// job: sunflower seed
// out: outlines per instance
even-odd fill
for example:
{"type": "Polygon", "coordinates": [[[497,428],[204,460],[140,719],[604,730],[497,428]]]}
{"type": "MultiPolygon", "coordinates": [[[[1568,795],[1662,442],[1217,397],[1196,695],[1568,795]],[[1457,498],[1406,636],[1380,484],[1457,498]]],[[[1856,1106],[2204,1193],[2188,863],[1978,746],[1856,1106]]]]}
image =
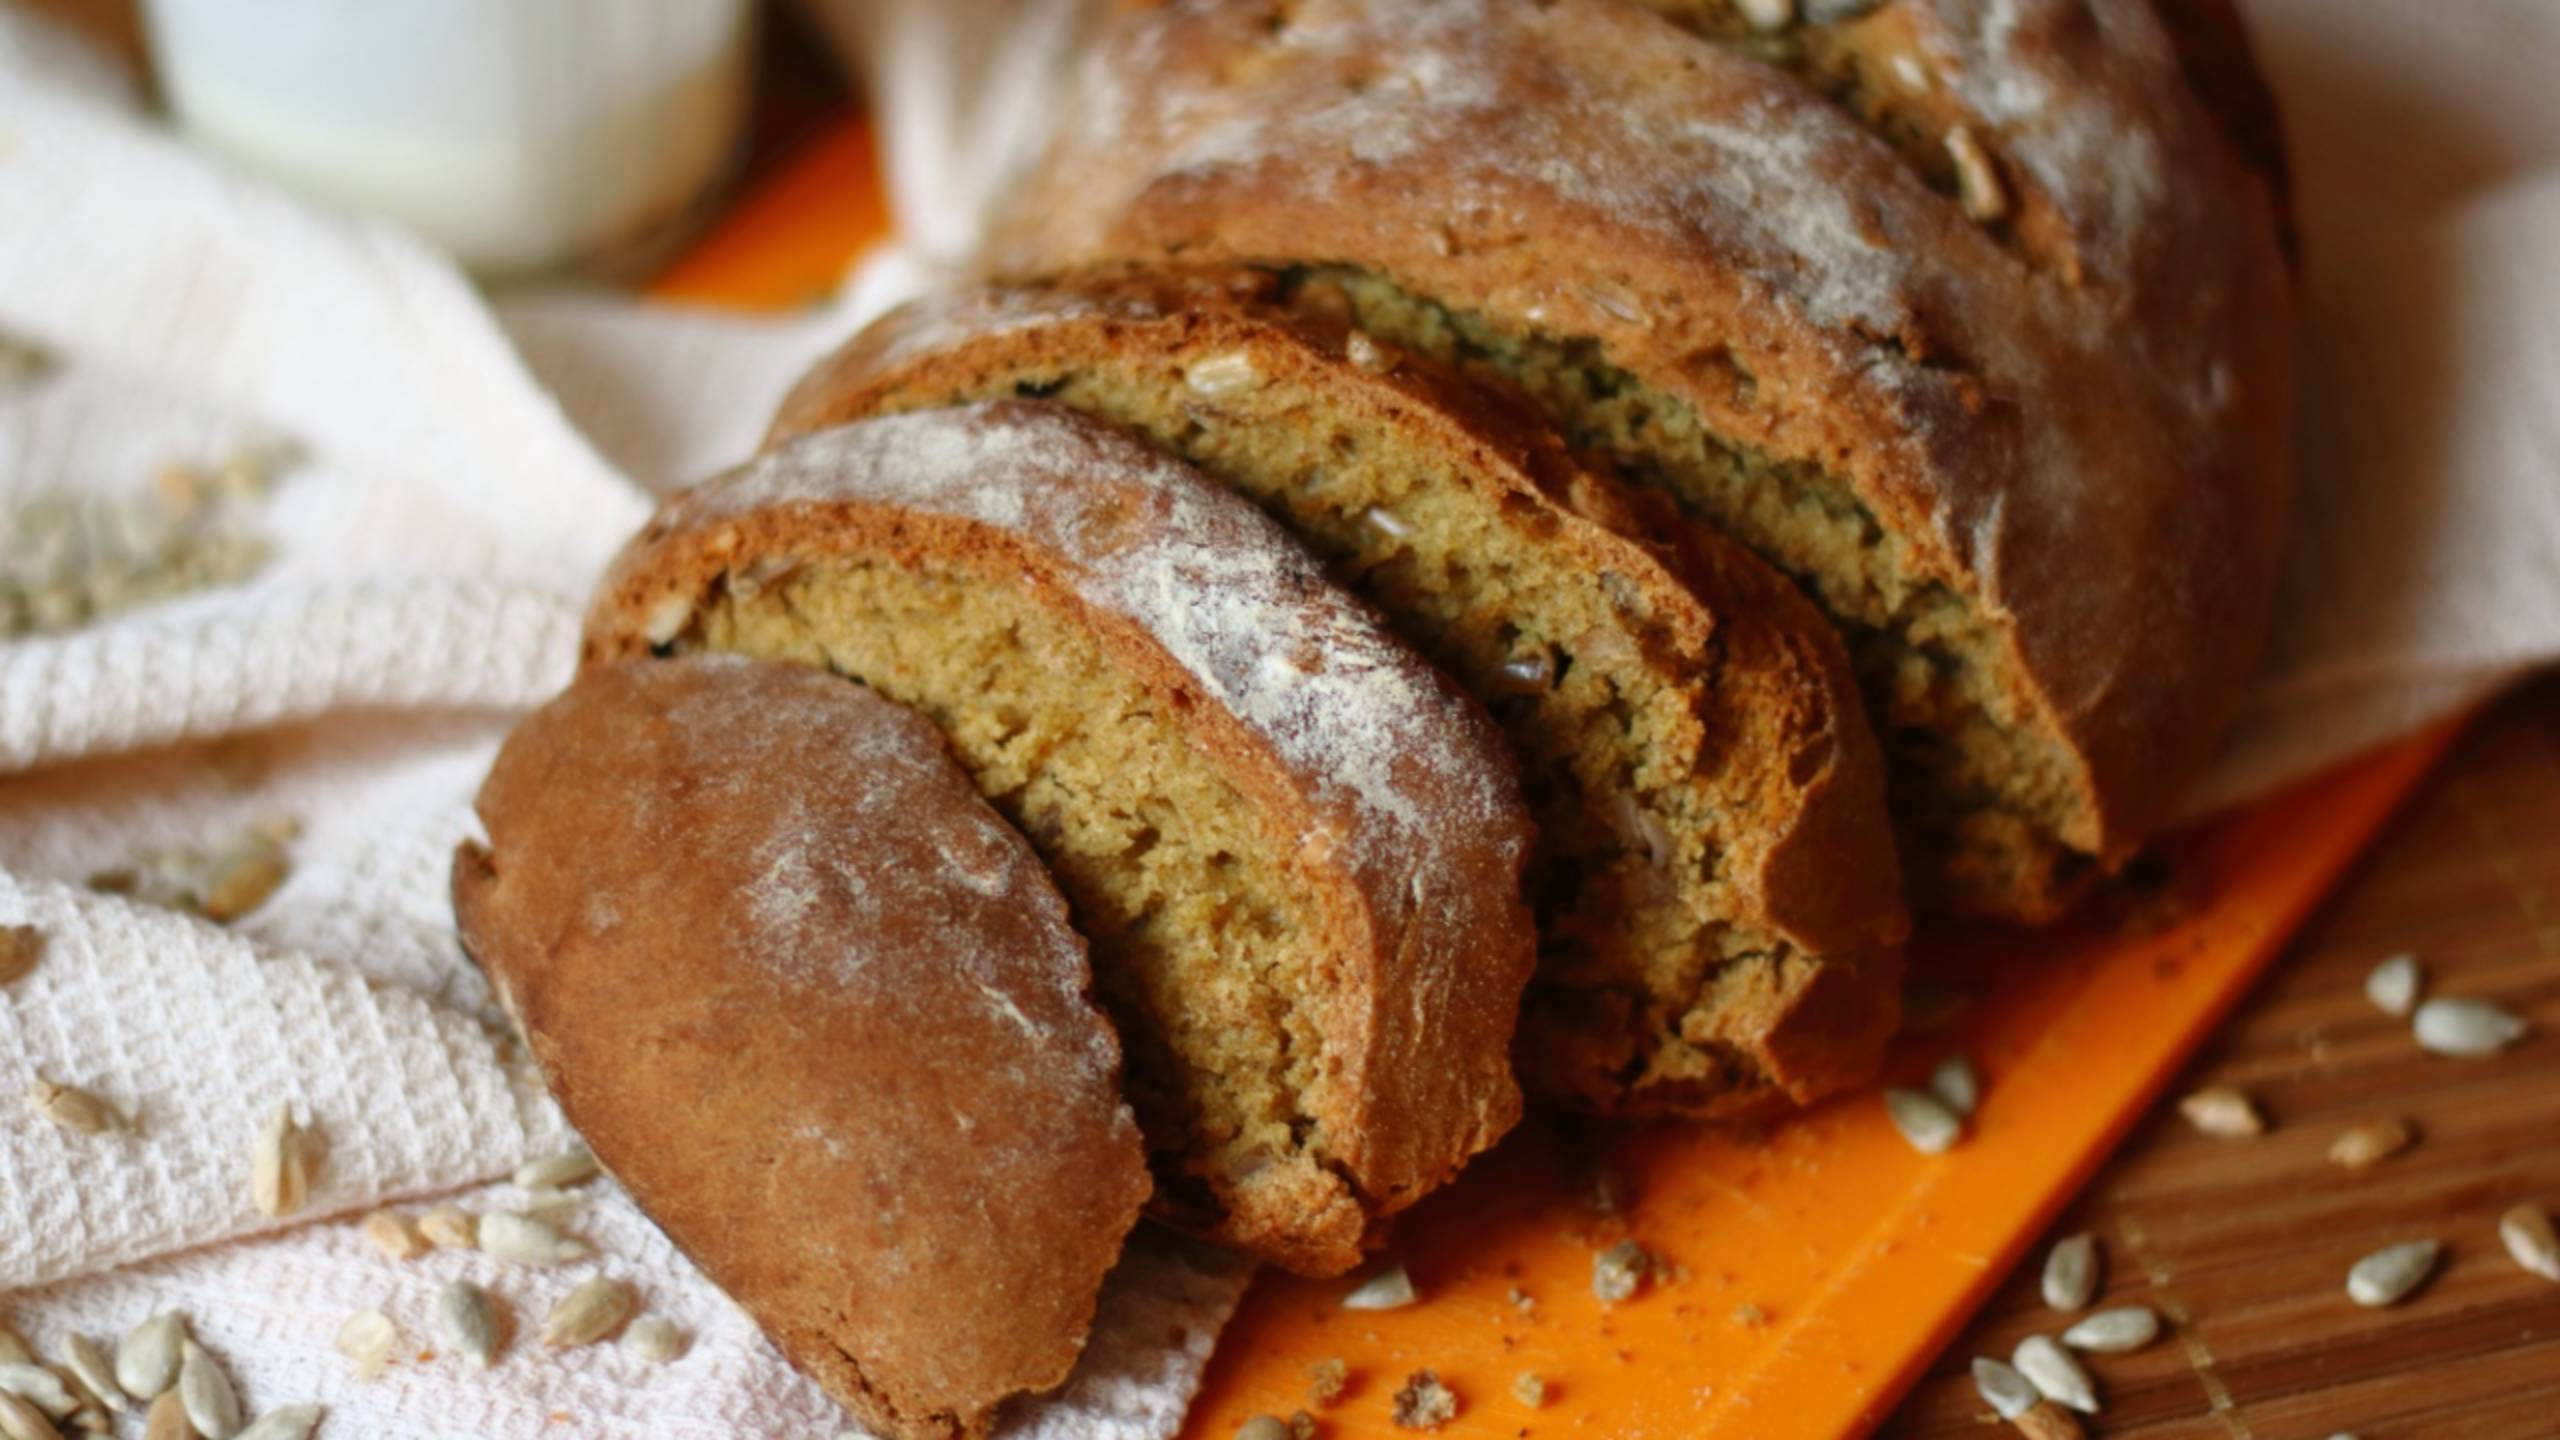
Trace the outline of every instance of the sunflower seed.
{"type": "Polygon", "coordinates": [[[2406,1018],[2416,1006],[2424,976],[2415,955],[2401,952],[2383,960],[2368,973],[2364,983],[2364,994],[2373,1005],[2388,1015],[2406,1018]]]}
{"type": "Polygon", "coordinates": [[[1260,384],[1261,377],[1251,356],[1240,350],[1206,358],[1190,365],[1185,371],[1184,382],[1187,389],[1197,395],[1212,398],[1252,390],[1260,384]]]}
{"type": "Polygon", "coordinates": [[[2080,1362],[2051,1337],[2039,1334],[2025,1337],[2012,1352],[2011,1363],[2045,1398],[2085,1414],[2095,1414],[2099,1408],[2092,1380],[2080,1362]]]}
{"type": "Polygon", "coordinates": [[[55,1419],[63,1418],[79,1407],[79,1403],[60,1375],[41,1364],[14,1364],[0,1365],[0,1391],[31,1402],[55,1419]]]}
{"type": "Polygon", "coordinates": [[[2466,1058],[2483,1058],[2498,1054],[2524,1038],[2530,1027],[2526,1021],[2499,1003],[2486,999],[2468,997],[2431,999],[2418,1006],[2413,1019],[2413,1035],[2421,1048],[2435,1054],[2466,1058]]]}
{"type": "Polygon", "coordinates": [[[0,1325],[0,1363],[17,1364],[36,1364],[34,1354],[21,1337],[5,1325],[0,1325]]]}
{"type": "Polygon", "coordinates": [[[306,1403],[281,1407],[268,1411],[236,1436],[236,1440],[308,1440],[324,1414],[322,1406],[306,1403]]]}
{"type": "Polygon", "coordinates": [[[1996,1359],[1978,1356],[1970,1364],[1978,1393],[2002,1420],[2014,1420],[2038,1403],[2039,1392],[2016,1368],[1996,1359]]]}
{"type": "Polygon", "coordinates": [[[127,1397],[114,1376],[112,1360],[104,1348],[90,1336],[75,1333],[65,1337],[64,1346],[66,1364],[72,1375],[111,1413],[120,1414],[127,1409],[127,1397]]]}
{"type": "Polygon", "coordinates": [[[632,1322],[625,1331],[622,1343],[637,1355],[653,1364],[667,1364],[680,1357],[688,1347],[688,1339],[684,1331],[670,1320],[657,1316],[645,1316],[632,1322]]]}
{"type": "Polygon", "coordinates": [[[252,1198],[260,1212],[272,1218],[297,1213],[308,1200],[310,1161],[306,1132],[293,1121],[290,1104],[279,1104],[258,1136],[253,1152],[252,1198]]]}
{"type": "Polygon", "coordinates": [[[2058,1241],[2048,1253],[2041,1277],[2041,1291],[2045,1305],[2056,1310],[2074,1311],[2086,1308],[2094,1298],[2099,1278],[2098,1252],[2095,1235],[2083,1231],[2058,1241]]]}
{"type": "Polygon", "coordinates": [[[2402,1120],[2387,1117],[2361,1121],[2340,1133],[2328,1149],[2327,1156],[2330,1163],[2352,1170],[2366,1168],[2403,1150],[2412,1142],[2412,1132],[2402,1120]]]}
{"type": "Polygon", "coordinates": [[[495,1361],[502,1344],[501,1317],[496,1303],[487,1291],[470,1282],[456,1280],[445,1287],[436,1299],[436,1319],[444,1337],[479,1368],[486,1369],[495,1361]]]}
{"type": "Polygon", "coordinates": [[[557,1224],[557,1217],[577,1213],[586,1203],[585,1197],[570,1191],[547,1187],[541,1187],[526,1191],[518,1213],[557,1224]]]}
{"type": "Polygon", "coordinates": [[[418,1231],[425,1240],[439,1248],[452,1249],[476,1249],[479,1243],[477,1222],[471,1214],[452,1204],[443,1204],[429,1209],[417,1222],[418,1231]]]}
{"type": "Polygon", "coordinates": [[[2093,1353],[2125,1353],[2142,1349],[2156,1339],[2160,1329],[2158,1315],[2147,1306],[2131,1305],[2098,1311],[2077,1322],[2061,1335],[2062,1342],[2073,1349],[2093,1353]]]}
{"type": "Polygon", "coordinates": [[[115,1358],[115,1378],[125,1393],[138,1399],[150,1399],[167,1391],[176,1383],[181,1363],[181,1348],[186,1339],[186,1318],[182,1312],[168,1311],[156,1315],[133,1328],[119,1344],[115,1358]]]}
{"type": "Polygon", "coordinates": [[[1968,126],[1959,124],[1948,129],[1943,145],[1955,169],[1960,205],[1967,218],[1985,224],[2001,220],[2009,211],[2009,200],[1991,155],[1968,126]]]}
{"type": "Polygon", "coordinates": [[[1595,1296],[1605,1303],[1615,1304],[1632,1299],[1641,1291],[1655,1268],[1655,1258],[1634,1240],[1622,1240],[1594,1257],[1591,1287],[1595,1296]]]}
{"type": "Polygon", "coordinates": [[[1979,1074],[1966,1055],[1954,1054],[1942,1060],[1929,1076],[1928,1091],[1960,1117],[1971,1118],[1979,1103],[1981,1088],[1979,1074]]]}
{"type": "Polygon", "coordinates": [[[2084,1440],[2086,1432],[2080,1421],[2068,1411],[2049,1401],[2041,1401],[2010,1423],[2026,1440],[2084,1440]]]}
{"type": "Polygon", "coordinates": [[[112,1433],[114,1422],[112,1415],[102,1408],[95,1406],[85,1406],[73,1413],[68,1422],[73,1429],[84,1435],[103,1435],[112,1433]]]}
{"type": "Polygon", "coordinates": [[[1747,24],[1755,31],[1769,33],[1786,29],[1794,20],[1794,0],[1739,0],[1736,7],[1747,24]]]}
{"type": "Polygon", "coordinates": [[[2193,1092],[2179,1102],[2179,1111],[2195,1130],[2217,1138],[2243,1138],[2264,1134],[2267,1127],[2253,1100],[2237,1088],[2226,1085],[2213,1085],[2193,1092]]]}
{"type": "Polygon", "coordinates": [[[192,1340],[183,1342],[178,1390],[191,1425],[207,1440],[233,1440],[243,1424],[242,1406],[232,1381],[216,1360],[192,1340]]]}
{"type": "Polygon", "coordinates": [[[359,1380],[373,1380],[386,1368],[399,1338],[398,1327],[379,1309],[368,1309],[349,1316],[341,1325],[334,1340],[335,1349],[355,1362],[355,1372],[359,1380]]]}
{"type": "Polygon", "coordinates": [[[1386,350],[1365,332],[1353,331],[1348,336],[1345,343],[1345,355],[1357,368],[1374,373],[1391,369],[1392,358],[1386,350]]]}
{"type": "Polygon", "coordinates": [[[382,1210],[368,1215],[361,1224],[361,1232],[366,1240],[388,1259],[399,1261],[412,1258],[426,1248],[426,1242],[414,1223],[404,1215],[394,1211],[382,1210]]]}
{"type": "Polygon", "coordinates": [[[1233,1440],[1289,1440],[1289,1427],[1282,1421],[1269,1415],[1257,1415],[1247,1419],[1234,1433],[1233,1440]]]}
{"type": "Polygon", "coordinates": [[[0,925],[0,986],[12,984],[30,974],[42,958],[47,938],[44,931],[33,925],[0,925]]]}
{"type": "Polygon", "coordinates": [[[2410,1296],[2427,1278],[2439,1260],[2443,1246],[2436,1240],[2423,1240],[2392,1245],[2363,1257],[2350,1269],[2346,1282],[2347,1295],[2357,1305],[2376,1308],[2392,1305],[2410,1296]]]}
{"type": "Polygon", "coordinates": [[[1941,1154],[1952,1148],[1962,1136],[1963,1123],[1959,1115],[1932,1093],[1900,1087],[1885,1087],[1882,1093],[1888,1116],[1895,1128],[1913,1149],[1924,1154],[1941,1154]]]}
{"type": "Polygon", "coordinates": [[[66,1131],[88,1135],[132,1133],[135,1127],[131,1116],[89,1091],[73,1086],[57,1084],[39,1079],[30,1092],[30,1102],[35,1109],[66,1131]]]}
{"type": "Polygon", "coordinates": [[[13,1394],[0,1392],[0,1436],[8,1440],[61,1440],[59,1431],[38,1408],[13,1394]]]}
{"type": "Polygon", "coordinates": [[[1341,1303],[1343,1309],[1359,1311],[1376,1311],[1397,1309],[1415,1303],[1416,1291],[1406,1270],[1400,1265],[1380,1272],[1345,1295],[1341,1303]]]}
{"type": "Polygon", "coordinates": [[[2517,1265],[2530,1273],[2551,1281],[2560,1282],[2560,1238],[2549,1214],[2532,1204],[2518,1204],[2505,1212],[2499,1220],[2499,1234],[2504,1246],[2517,1265]]]}
{"type": "Polygon", "coordinates": [[[599,1172],[599,1163],[588,1148],[579,1146],[558,1154],[528,1162],[514,1172],[512,1180],[515,1185],[528,1190],[557,1189],[579,1185],[596,1177],[599,1172]]]}
{"type": "Polygon", "coordinates": [[[478,1227],[480,1250],[504,1262],[534,1267],[546,1267],[573,1262],[587,1257],[591,1252],[585,1244],[563,1236],[555,1227],[543,1221],[512,1212],[496,1211],[481,1216],[478,1227]]]}
{"type": "Polygon", "coordinates": [[[610,1277],[594,1276],[577,1287],[557,1303],[546,1318],[541,1332],[544,1345],[554,1348],[573,1348],[599,1341],[618,1327],[630,1314],[636,1301],[630,1285],[610,1277]]]}
{"type": "Polygon", "coordinates": [[[182,1399],[175,1390],[167,1390],[153,1401],[147,1414],[143,1440],[199,1440],[187,1418],[182,1399]]]}

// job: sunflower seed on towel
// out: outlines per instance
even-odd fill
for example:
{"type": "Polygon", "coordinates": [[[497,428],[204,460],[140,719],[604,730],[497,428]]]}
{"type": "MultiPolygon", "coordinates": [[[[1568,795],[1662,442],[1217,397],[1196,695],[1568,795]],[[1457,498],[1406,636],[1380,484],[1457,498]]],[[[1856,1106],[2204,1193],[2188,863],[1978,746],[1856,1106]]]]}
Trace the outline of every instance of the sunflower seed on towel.
{"type": "Polygon", "coordinates": [[[253,1149],[252,1199],[261,1214],[281,1218],[299,1211],[307,1201],[310,1165],[309,1147],[304,1130],[294,1121],[289,1103],[280,1103],[260,1132],[253,1149]]]}
{"type": "Polygon", "coordinates": [[[2049,1336],[2038,1334],[2024,1338],[2013,1352],[2011,1363],[2045,1398],[2085,1414],[2095,1414],[2099,1407],[2091,1375],[2069,1351],[2049,1336]]]}
{"type": "Polygon", "coordinates": [[[31,1402],[54,1419],[64,1418],[79,1406],[79,1401],[56,1372],[40,1364],[0,1364],[0,1391],[31,1402]]]}
{"type": "Polygon", "coordinates": [[[2061,1337],[2064,1344],[2076,1350],[2093,1353],[2125,1353],[2142,1349],[2156,1339],[2160,1329],[2158,1315],[2147,1306],[2134,1305],[2111,1308],[2093,1313],[2072,1325],[2061,1337]]]}
{"type": "Polygon", "coordinates": [[[494,1300],[484,1289],[467,1281],[454,1281],[437,1295],[436,1318],[443,1336],[479,1368],[486,1369],[495,1361],[503,1342],[501,1318],[494,1300]]]}
{"type": "Polygon", "coordinates": [[[59,1431],[39,1408],[14,1394],[0,1392],[0,1440],[61,1440],[59,1431]]]}
{"type": "Polygon", "coordinates": [[[340,1327],[334,1341],[335,1348],[354,1362],[357,1379],[369,1381],[377,1377],[388,1365],[400,1338],[397,1326],[379,1309],[369,1309],[350,1316],[340,1327]]]}
{"type": "Polygon", "coordinates": [[[565,1237],[552,1225],[528,1216],[496,1210],[482,1216],[477,1227],[480,1250],[507,1263],[543,1268],[586,1258],[591,1252],[584,1243],[565,1237]]]}
{"type": "Polygon", "coordinates": [[[2396,1244],[2369,1254],[2352,1265],[2346,1280],[2346,1293],[2355,1304],[2371,1308],[2387,1307],[2408,1297],[2428,1278],[2442,1254],[2442,1243],[2434,1239],[2396,1244]]]}
{"type": "Polygon", "coordinates": [[[645,1316],[629,1324],[622,1339],[624,1346],[652,1364],[666,1364],[680,1358],[688,1347],[688,1339],[684,1331],[669,1319],[657,1316],[645,1316]]]}
{"type": "Polygon", "coordinates": [[[518,1187],[529,1190],[566,1188],[581,1184],[596,1177],[601,1171],[592,1150],[579,1146],[557,1154],[528,1162],[513,1172],[512,1181],[518,1187]]]}
{"type": "Polygon", "coordinates": [[[306,1403],[281,1407],[267,1412],[237,1435],[236,1440],[308,1440],[324,1414],[322,1406],[306,1403]]]}
{"type": "Polygon", "coordinates": [[[182,1311],[164,1311],[137,1325],[119,1343],[115,1358],[115,1377],[120,1387],[133,1398],[148,1400],[168,1391],[177,1381],[181,1363],[181,1347],[187,1338],[186,1318],[182,1311]]]}
{"type": "Polygon", "coordinates": [[[2048,1307],[2064,1311],[2084,1310],[2094,1299],[2099,1279],[2099,1259],[2095,1235],[2082,1231],[2058,1241],[2048,1252],[2040,1280],[2041,1296],[2048,1307]]]}
{"type": "Polygon", "coordinates": [[[544,1345],[554,1348],[572,1348],[587,1345],[607,1336],[628,1318],[636,1302],[632,1289],[627,1283],[605,1276],[593,1276],[560,1300],[546,1318],[541,1334],[544,1345]]]}
{"type": "Polygon", "coordinates": [[[183,1342],[178,1389],[189,1423],[206,1440],[233,1440],[243,1425],[242,1405],[232,1381],[216,1360],[192,1340],[183,1342]]]}
{"type": "Polygon", "coordinates": [[[170,1389],[160,1394],[152,1403],[148,1411],[142,1440],[196,1440],[195,1432],[187,1419],[182,1400],[176,1390],[170,1389]]]}
{"type": "Polygon", "coordinates": [[[107,1411],[120,1415],[127,1409],[127,1397],[114,1375],[113,1362],[103,1346],[87,1335],[74,1333],[66,1337],[64,1347],[67,1368],[107,1411]]]}

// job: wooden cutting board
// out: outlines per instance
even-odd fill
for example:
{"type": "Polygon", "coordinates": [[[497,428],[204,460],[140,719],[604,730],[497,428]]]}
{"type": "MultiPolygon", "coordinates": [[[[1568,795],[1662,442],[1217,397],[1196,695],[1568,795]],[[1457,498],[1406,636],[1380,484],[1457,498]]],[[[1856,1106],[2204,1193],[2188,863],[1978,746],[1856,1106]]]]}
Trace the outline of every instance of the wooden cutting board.
{"type": "MultiPolygon", "coordinates": [[[[1431,1369],[1461,1405],[1444,1436],[1849,1436],[1872,1429],[1925,1371],[2337,880],[2452,738],[2448,727],[2360,761],[2169,846],[2168,884],[2076,927],[2031,934],[1942,928],[1919,937],[1922,1024],[1897,1047],[1889,1078],[1911,1084],[1946,1054],[1967,1053],[1989,1082],[1971,1137],[1950,1155],[1921,1157],[1895,1137],[1873,1093],[1847,1097],[1757,1135],[1681,1126],[1534,1122],[1401,1223],[1390,1258],[1404,1263],[1422,1299],[1391,1312],[1345,1312],[1338,1302],[1358,1279],[1314,1283],[1266,1273],[1222,1337],[1185,1435],[1223,1440],[1249,1417],[1308,1407],[1307,1367],[1330,1357],[1344,1361],[1350,1385],[1320,1416],[1325,1436],[1393,1436],[1394,1395],[1416,1371],[1431,1369]],[[1654,1280],[1625,1303],[1603,1304],[1592,1292],[1595,1258],[1629,1239],[1655,1259],[1654,1280]],[[1542,1377],[1545,1396],[1534,1407],[1514,1393],[1523,1371],[1542,1377]],[[1623,1195],[1595,1206],[1595,1188],[1623,1195]]],[[[652,289],[662,297],[747,308],[782,308],[824,297],[885,224],[868,136],[854,121],[780,168],[652,289]]],[[[1910,1424],[1975,1422],[1933,1385],[1910,1424]]],[[[2245,1177],[2253,1161],[2219,1155],[2245,1177]]]]}

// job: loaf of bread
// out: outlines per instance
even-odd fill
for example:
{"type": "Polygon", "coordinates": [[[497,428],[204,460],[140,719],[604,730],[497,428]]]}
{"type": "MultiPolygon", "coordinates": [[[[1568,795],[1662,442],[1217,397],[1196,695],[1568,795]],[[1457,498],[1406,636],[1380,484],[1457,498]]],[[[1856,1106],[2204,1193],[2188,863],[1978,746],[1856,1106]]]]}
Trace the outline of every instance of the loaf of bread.
{"type": "Polygon", "coordinates": [[[727,655],[595,666],[513,732],[478,798],[490,843],[457,853],[453,891],[464,938],[518,1023],[568,1117],[645,1210],[801,1369],[876,1430],[899,1440],[984,1435],[998,1401],[1063,1381],[1080,1350],[1101,1283],[1150,1190],[1138,1128],[1119,1092],[1120,1048],[1092,1000],[1087,952],[1032,850],[982,800],[929,723],[857,685],[821,671],[727,655]]]}
{"type": "Polygon", "coordinates": [[[1095,416],[1185,459],[1254,500],[1381,610],[1402,637],[1483,699],[1517,750],[1539,841],[1531,871],[1541,950],[1515,1054],[1530,1089],[1585,1108],[1728,1114],[1782,1097],[1799,1102],[1866,1078],[1895,1022],[1903,913],[1878,761],[1840,644],[1826,621],[1778,575],[1655,498],[1628,494],[1438,364],[1369,342],[1337,315],[1264,303],[1270,279],[1246,272],[1222,286],[1122,273],[1044,289],[983,289],[917,300],[869,328],[796,387],[775,427],[785,437],[880,413],[1027,394],[1095,416]]]}
{"type": "Polygon", "coordinates": [[[1178,0],[1119,16],[989,248],[993,271],[1031,280],[1101,263],[1260,268],[1291,290],[1347,296],[1364,332],[1518,386],[1572,445],[1671,497],[1792,575],[1841,625],[1884,747],[1907,873],[1924,902],[2022,919],[2046,918],[2159,824],[2219,739],[2254,659],[2270,604],[2283,516],[2291,303],[2275,201],[2240,106],[2209,112],[2185,82],[2174,42],[2146,0],[1902,0],[1775,7],[1805,20],[1760,32],[1725,0],[1657,0],[1665,15],[1614,0],[1178,0]]]}
{"type": "Polygon", "coordinates": [[[1506,1052],[1534,949],[1519,882],[1530,831],[1499,736],[1479,709],[1398,641],[1252,506],[1180,463],[1064,407],[1007,401],[882,418],[802,436],[670,503],[616,562],[589,618],[591,663],[660,652],[733,651],[821,666],[917,708],[940,725],[983,793],[1023,830],[1054,872],[1093,948],[1100,993],[1129,1055],[1129,1088],[1158,1173],[1158,1214],[1291,1268],[1327,1274],[1356,1264],[1372,1226],[1442,1182],[1513,1123],[1520,1103],[1506,1052]]]}

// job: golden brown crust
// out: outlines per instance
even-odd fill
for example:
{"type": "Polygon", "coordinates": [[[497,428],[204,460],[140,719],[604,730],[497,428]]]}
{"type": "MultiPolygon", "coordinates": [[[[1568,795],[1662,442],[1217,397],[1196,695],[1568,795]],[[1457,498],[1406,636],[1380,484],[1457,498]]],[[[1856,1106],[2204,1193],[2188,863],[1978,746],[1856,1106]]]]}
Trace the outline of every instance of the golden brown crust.
{"type": "Polygon", "coordinates": [[[589,614],[589,664],[645,653],[682,630],[666,617],[709,604],[733,570],[766,558],[856,557],[905,569],[933,565],[1022,593],[1086,631],[1160,702],[1152,708],[1256,805],[1263,838],[1305,898],[1325,946],[1324,987],[1303,997],[1325,1042],[1324,1074],[1298,1098],[1324,1140],[1326,1171],[1293,1197],[1207,1176],[1227,1209],[1207,1225],[1209,1235],[1310,1274],[1353,1266],[1372,1223],[1436,1188],[1516,1121],[1520,1101],[1504,1052],[1533,953],[1518,880],[1529,837],[1507,758],[1483,714],[1396,642],[1260,515],[1187,468],[1060,407],[1017,401],[879,419],[806,436],[670,502],[615,563],[589,614]]]}
{"type": "MultiPolygon", "coordinates": [[[[1408,355],[1351,357],[1348,323],[1326,312],[1273,306],[1266,279],[1244,272],[1215,279],[1114,271],[1040,289],[986,288],[920,300],[882,318],[817,367],[784,403],[773,432],[783,438],[871,415],[1016,392],[1048,393],[1080,374],[1183,391],[1183,375],[1201,364],[1247,365],[1259,383],[1309,397],[1329,415],[1378,417],[1436,457],[1443,483],[1478,490],[1504,526],[1551,555],[1555,570],[1640,590],[1658,664],[1688,696],[1726,826],[1718,838],[1731,924],[1790,943],[1802,953],[1771,962],[1774,984],[1650,998],[1642,1012],[1541,999],[1576,986],[1554,965],[1532,986],[1519,1052],[1523,1081],[1552,1097],[1603,1110],[1723,1111],[1755,1104],[1771,1086],[1800,1102],[1866,1077],[1895,1021],[1904,909],[1883,803],[1882,769],[1836,634],[1807,601],[1773,571],[1705,528],[1576,464],[1551,435],[1502,414],[1488,397],[1441,367],[1408,355]],[[1710,1044],[1729,1072],[1720,1087],[1674,1083],[1647,1062],[1654,1047],[1710,1044]],[[1714,1029],[1677,1033],[1683,1015],[1701,1004],[1717,1012],[1714,1029]]],[[[1224,448],[1249,444],[1249,427],[1205,400],[1184,407],[1224,448]]],[[[1572,934],[1549,932],[1548,946],[1572,945],[1572,934]]]]}
{"type": "Polygon", "coordinates": [[[592,667],[511,735],[477,801],[491,844],[457,851],[452,887],[465,941],[511,1009],[569,1118],[646,1211],[807,1373],[879,1431],[900,1437],[982,1436],[999,1400],[1060,1383],[1080,1352],[1100,1284],[1150,1189],[1137,1128],[1118,1092],[1119,1047],[1092,1001],[1084,947],[1032,850],[980,798],[929,723],[857,686],[806,667],[706,656],[592,667]]]}
{"type": "MultiPolygon", "coordinates": [[[[2218,741],[2254,660],[2270,603],[2285,498],[2283,425],[2289,405],[2289,285],[2266,192],[2222,146],[2143,0],[1897,0],[1866,19],[1970,125],[2028,205],[2033,234],[1978,225],[1876,135],[1791,76],[1610,0],[1383,5],[1364,0],[1200,0],[1123,18],[1046,164],[1023,187],[990,255],[999,273],[1031,277],[1101,262],[1360,267],[1513,332],[1588,341],[1612,365],[1694,408],[1711,431],[1755,452],[1842,476],[1877,529],[1900,545],[1896,591],[1941,586],[1992,627],[1995,703],[2013,725],[2050,737],[2068,764],[2068,806],[2046,840],[2113,864],[2157,824],[2218,741]]],[[[2059,903],[2068,878],[2047,874],[1973,901],[2026,917],[2059,903]]]]}

